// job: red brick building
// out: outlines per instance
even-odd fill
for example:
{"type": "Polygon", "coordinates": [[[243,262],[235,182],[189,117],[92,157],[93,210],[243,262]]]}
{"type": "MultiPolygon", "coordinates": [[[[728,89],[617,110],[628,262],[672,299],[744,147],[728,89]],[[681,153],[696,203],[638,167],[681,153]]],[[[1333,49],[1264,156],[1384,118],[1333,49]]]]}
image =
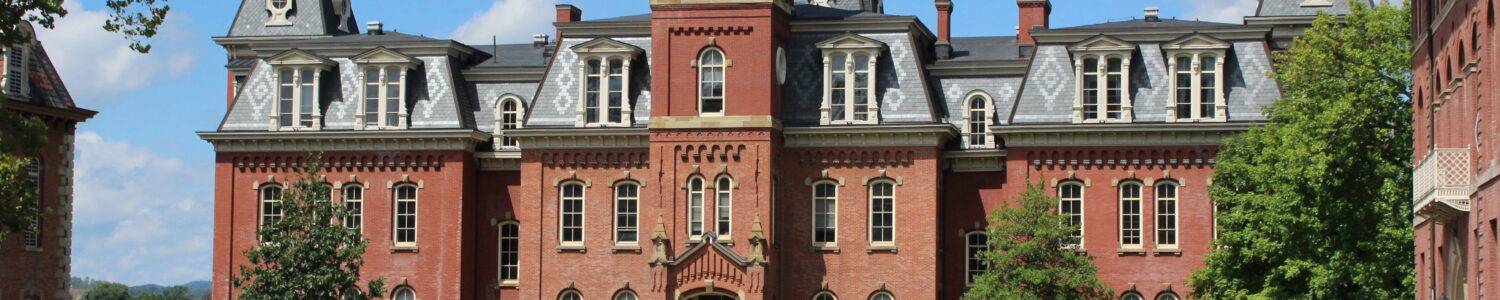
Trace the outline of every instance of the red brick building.
{"type": "Polygon", "coordinates": [[[1494,145],[1497,138],[1493,132],[1500,128],[1495,121],[1495,103],[1489,91],[1496,80],[1495,26],[1496,10],[1493,0],[1420,0],[1411,2],[1413,30],[1414,156],[1414,199],[1418,299],[1485,299],[1500,296],[1500,288],[1496,284],[1500,261],[1494,259],[1497,247],[1497,198],[1500,192],[1494,185],[1497,173],[1494,145]]]}
{"type": "MultiPolygon", "coordinates": [[[[96,113],[76,106],[51,61],[41,42],[33,40],[25,44],[0,49],[0,92],[8,101],[3,108],[18,112],[22,115],[39,117],[46,127],[46,143],[40,151],[40,156],[25,167],[24,174],[29,181],[35,182],[41,207],[52,212],[34,221],[31,228],[12,232],[0,241],[0,299],[71,299],[68,288],[71,266],[71,240],[73,191],[72,187],[74,146],[74,133],[78,124],[93,117],[96,113]]],[[[31,25],[22,23],[21,29],[32,33],[31,25]]],[[[0,127],[0,135],[9,134],[6,129],[0,127]]]]}
{"type": "Polygon", "coordinates": [[[336,200],[362,207],[363,215],[349,221],[372,240],[363,277],[389,279],[395,299],[958,299],[970,275],[986,267],[970,258],[984,247],[985,214],[1016,196],[1030,179],[1064,199],[1060,208],[1082,226],[1080,250],[1095,256],[1103,279],[1124,299],[1179,299],[1214,235],[1213,206],[1206,193],[1219,140],[1266,120],[1260,109],[1281,96],[1269,72],[1271,43],[1297,33],[1296,22],[1317,11],[1347,12],[1346,4],[1285,0],[1264,2],[1253,25],[1160,18],[1153,9],[1132,20],[1059,28],[1049,25],[1052,7],[1048,0],[1019,0],[1020,36],[951,37],[949,21],[962,4],[939,0],[936,33],[914,17],[888,14],[879,0],[650,0],[651,14],[585,21],[579,7],[558,5],[556,42],[543,35],[524,45],[472,45],[392,32],[371,21],[362,34],[345,0],[245,1],[228,35],[214,39],[230,52],[228,111],[219,129],[201,133],[217,150],[214,298],[234,298],[229,278],[245,260],[240,253],[256,244],[255,228],[278,215],[279,192],[307,151],[323,151],[336,200]]]}

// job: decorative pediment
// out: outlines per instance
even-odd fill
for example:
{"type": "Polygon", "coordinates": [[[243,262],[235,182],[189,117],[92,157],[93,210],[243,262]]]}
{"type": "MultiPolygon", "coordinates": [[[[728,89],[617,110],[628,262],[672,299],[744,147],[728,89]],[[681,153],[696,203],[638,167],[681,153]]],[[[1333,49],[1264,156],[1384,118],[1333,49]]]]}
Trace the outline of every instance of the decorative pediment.
{"type": "Polygon", "coordinates": [[[815,45],[821,49],[873,49],[886,47],[886,44],[880,41],[852,33],[846,33],[820,42],[815,45]]]}
{"type": "Polygon", "coordinates": [[[409,67],[413,67],[421,64],[421,60],[412,57],[384,47],[378,47],[350,58],[353,62],[361,64],[386,64],[405,65],[409,67]]]}
{"type": "Polygon", "coordinates": [[[1120,39],[1104,35],[1099,35],[1071,45],[1067,48],[1071,51],[1131,51],[1136,47],[1132,44],[1120,39]]]}
{"type": "Polygon", "coordinates": [[[1226,49],[1230,47],[1229,43],[1205,34],[1199,33],[1193,33],[1163,44],[1162,48],[1169,50],[1198,50],[1221,49],[1226,49]]]}
{"type": "Polygon", "coordinates": [[[576,45],[570,48],[576,53],[583,54],[628,54],[632,56],[640,54],[644,52],[644,50],[636,46],[613,39],[601,37],[576,45]]]}
{"type": "Polygon", "coordinates": [[[321,56],[299,49],[291,49],[282,52],[267,59],[267,63],[272,65],[295,66],[315,66],[330,67],[337,64],[336,62],[321,56]]]}
{"type": "Polygon", "coordinates": [[[727,246],[720,243],[716,232],[710,231],[704,233],[699,242],[691,246],[685,251],[679,255],[670,259],[666,263],[667,266],[677,266],[686,263],[692,263],[706,260],[711,261],[716,261],[721,260],[739,267],[745,267],[749,265],[751,260],[735,252],[727,246]],[[713,249],[698,256],[693,255],[705,249],[713,249]]]}

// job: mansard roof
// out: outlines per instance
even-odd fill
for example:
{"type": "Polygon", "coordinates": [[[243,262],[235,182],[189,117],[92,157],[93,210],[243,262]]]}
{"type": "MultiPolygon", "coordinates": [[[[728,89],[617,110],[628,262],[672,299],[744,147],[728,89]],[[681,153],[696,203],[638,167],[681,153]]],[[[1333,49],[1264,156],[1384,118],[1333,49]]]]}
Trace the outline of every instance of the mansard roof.
{"type": "Polygon", "coordinates": [[[994,36],[992,37],[957,37],[950,40],[953,51],[953,57],[944,61],[952,62],[1018,60],[1022,59],[1020,50],[1015,36],[994,36]]]}
{"type": "MultiPolygon", "coordinates": [[[[1342,15],[1351,13],[1352,9],[1348,0],[1261,0],[1255,16],[1262,17],[1289,16],[1316,16],[1319,11],[1335,15],[1342,15]]],[[[1360,0],[1367,7],[1374,7],[1374,2],[1369,0],[1360,0]]]]}
{"type": "Polygon", "coordinates": [[[355,44],[378,44],[401,43],[440,42],[445,40],[436,39],[418,35],[414,35],[391,31],[386,31],[380,34],[354,34],[287,42],[287,44],[296,45],[327,44],[340,44],[344,43],[355,44]]]}
{"type": "Polygon", "coordinates": [[[292,26],[266,26],[267,21],[271,18],[266,9],[268,0],[243,0],[236,17],[228,33],[228,37],[279,36],[318,36],[356,34],[360,32],[349,0],[294,0],[292,10],[287,18],[292,22],[292,26]]]}
{"type": "Polygon", "coordinates": [[[795,0],[794,3],[798,6],[807,6],[832,8],[841,10],[852,11],[866,12],[879,14],[885,12],[880,0],[795,0]]]}
{"type": "Polygon", "coordinates": [[[476,67],[480,68],[493,67],[544,67],[546,64],[546,55],[550,46],[546,45],[524,44],[505,44],[501,45],[470,45],[491,57],[479,63],[476,67]]]}
{"type": "Polygon", "coordinates": [[[60,109],[78,109],[65,85],[41,43],[33,43],[30,47],[31,52],[28,58],[26,70],[29,78],[30,91],[29,97],[13,97],[9,100],[60,109]]]}
{"type": "Polygon", "coordinates": [[[1150,21],[1143,19],[1133,19],[1129,20],[1086,25],[1069,27],[1050,29],[1051,30],[1120,30],[1143,29],[1170,29],[1203,28],[1229,27],[1244,26],[1239,24],[1212,22],[1194,20],[1160,19],[1156,21],[1150,21]]]}

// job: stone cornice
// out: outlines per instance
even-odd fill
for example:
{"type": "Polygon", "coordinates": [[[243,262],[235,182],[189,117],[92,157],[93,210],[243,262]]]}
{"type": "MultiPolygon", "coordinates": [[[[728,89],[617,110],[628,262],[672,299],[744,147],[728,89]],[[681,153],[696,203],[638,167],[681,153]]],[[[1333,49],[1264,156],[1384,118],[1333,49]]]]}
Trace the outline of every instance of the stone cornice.
{"type": "Polygon", "coordinates": [[[624,22],[615,22],[587,21],[585,22],[555,23],[553,24],[563,35],[557,39],[568,38],[616,37],[633,36],[649,37],[651,34],[651,22],[647,21],[643,22],[636,21],[624,22]]]}
{"type": "Polygon", "coordinates": [[[1027,60],[1006,60],[1001,61],[961,62],[949,62],[941,61],[931,64],[926,65],[927,74],[936,77],[977,76],[1003,76],[1008,75],[1017,76],[1024,75],[1029,67],[1030,62],[1027,60]]]}
{"type": "Polygon", "coordinates": [[[803,127],[784,128],[785,146],[791,148],[830,147],[868,147],[872,146],[899,147],[940,147],[949,139],[957,135],[957,130],[948,124],[923,124],[919,125],[867,125],[803,127]]]}
{"type": "Polygon", "coordinates": [[[198,132],[199,137],[214,145],[216,152],[298,152],[321,151],[391,151],[414,150],[455,150],[472,151],[475,145],[491,138],[489,134],[477,130],[458,130],[341,131],[272,132],[198,132]]]}
{"type": "Polygon", "coordinates": [[[626,127],[624,128],[529,128],[506,130],[506,136],[517,139],[523,149],[579,149],[614,148],[644,148],[648,146],[650,134],[648,128],[638,127],[626,127]]]}
{"type": "Polygon", "coordinates": [[[931,41],[936,39],[935,35],[915,17],[905,16],[886,16],[882,17],[855,18],[845,19],[818,19],[792,20],[789,25],[794,33],[813,32],[855,32],[853,33],[886,31],[893,32],[910,32],[920,40],[931,41]]]}
{"type": "Polygon", "coordinates": [[[1207,27],[1187,28],[1110,30],[1088,29],[1066,29],[1036,30],[1031,32],[1039,44],[1070,44],[1082,41],[1101,35],[1106,35],[1132,43],[1153,42],[1166,42],[1177,39],[1189,34],[1198,33],[1206,34],[1225,41],[1244,40],[1264,40],[1271,30],[1270,26],[1230,25],[1221,27],[1207,27]]]}
{"type": "Polygon", "coordinates": [[[1007,125],[990,127],[993,133],[1003,138],[1007,148],[1022,147],[1085,146],[1177,146],[1200,145],[1219,145],[1223,139],[1247,131],[1258,124],[1238,121],[1237,123],[1183,123],[1161,124],[1067,124],[1045,125],[1007,125]]]}
{"type": "Polygon", "coordinates": [[[485,67],[483,68],[471,68],[460,70],[465,80],[473,82],[540,82],[544,77],[546,70],[544,67],[509,67],[505,68],[485,67]]]}
{"type": "Polygon", "coordinates": [[[501,152],[485,152],[475,153],[475,157],[478,162],[479,170],[484,171],[520,171],[520,162],[522,153],[518,151],[503,151],[501,152]]]}
{"type": "Polygon", "coordinates": [[[996,172],[1005,170],[1005,159],[1008,152],[1004,149],[972,149],[968,150],[946,151],[942,154],[948,164],[948,170],[952,172],[996,172]]]}

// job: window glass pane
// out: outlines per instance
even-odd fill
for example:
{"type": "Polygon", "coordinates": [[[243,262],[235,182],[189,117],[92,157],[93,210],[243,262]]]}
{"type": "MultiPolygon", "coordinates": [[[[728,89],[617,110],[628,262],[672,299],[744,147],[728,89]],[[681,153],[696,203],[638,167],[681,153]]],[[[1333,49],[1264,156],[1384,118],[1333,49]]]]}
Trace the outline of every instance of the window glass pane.
{"type": "Polygon", "coordinates": [[[988,265],[983,261],[982,253],[989,251],[988,238],[987,234],[980,232],[967,235],[966,242],[966,268],[967,272],[966,277],[967,283],[975,283],[978,276],[983,274],[988,269],[988,265]]]}
{"type": "Polygon", "coordinates": [[[503,281],[513,281],[518,279],[519,275],[519,229],[517,224],[513,223],[509,223],[501,226],[500,233],[500,245],[499,249],[500,257],[500,279],[503,281]]]}
{"type": "Polygon", "coordinates": [[[1128,246],[1139,246],[1141,242],[1141,187],[1139,184],[1132,183],[1128,184],[1122,184],[1120,188],[1120,212],[1121,244],[1128,246]]]}
{"type": "Polygon", "coordinates": [[[814,218],[814,242],[819,243],[831,243],[836,241],[837,213],[837,198],[834,184],[828,183],[822,183],[815,185],[813,208],[814,218]]]}
{"type": "Polygon", "coordinates": [[[870,57],[862,55],[856,55],[854,61],[854,69],[857,71],[867,71],[869,68],[870,57]]]}
{"type": "Polygon", "coordinates": [[[414,291],[408,288],[403,288],[396,291],[394,299],[397,300],[414,300],[416,299],[414,291]]]}
{"type": "Polygon", "coordinates": [[[638,238],[638,186],[634,184],[621,184],[616,187],[616,242],[621,243],[636,242],[638,238]]]}
{"type": "Polygon", "coordinates": [[[895,199],[894,190],[894,184],[887,182],[880,182],[871,186],[871,201],[870,206],[871,212],[870,226],[871,242],[894,242],[894,203],[895,199]]]}
{"type": "Polygon", "coordinates": [[[1190,56],[1181,56],[1176,58],[1175,62],[1175,66],[1177,71],[1191,71],[1192,67],[1192,60],[1190,56]]]}
{"type": "Polygon", "coordinates": [[[830,67],[835,71],[842,71],[846,70],[847,56],[843,55],[832,55],[830,63],[830,67]]]}
{"type": "Polygon", "coordinates": [[[1217,59],[1212,56],[1204,56],[1201,60],[1200,68],[1204,71],[1216,71],[1217,63],[1217,59]]]}
{"type": "Polygon", "coordinates": [[[690,180],[688,194],[689,192],[689,233],[690,237],[695,238],[703,234],[704,230],[704,181],[700,178],[694,178],[690,180]]]}

